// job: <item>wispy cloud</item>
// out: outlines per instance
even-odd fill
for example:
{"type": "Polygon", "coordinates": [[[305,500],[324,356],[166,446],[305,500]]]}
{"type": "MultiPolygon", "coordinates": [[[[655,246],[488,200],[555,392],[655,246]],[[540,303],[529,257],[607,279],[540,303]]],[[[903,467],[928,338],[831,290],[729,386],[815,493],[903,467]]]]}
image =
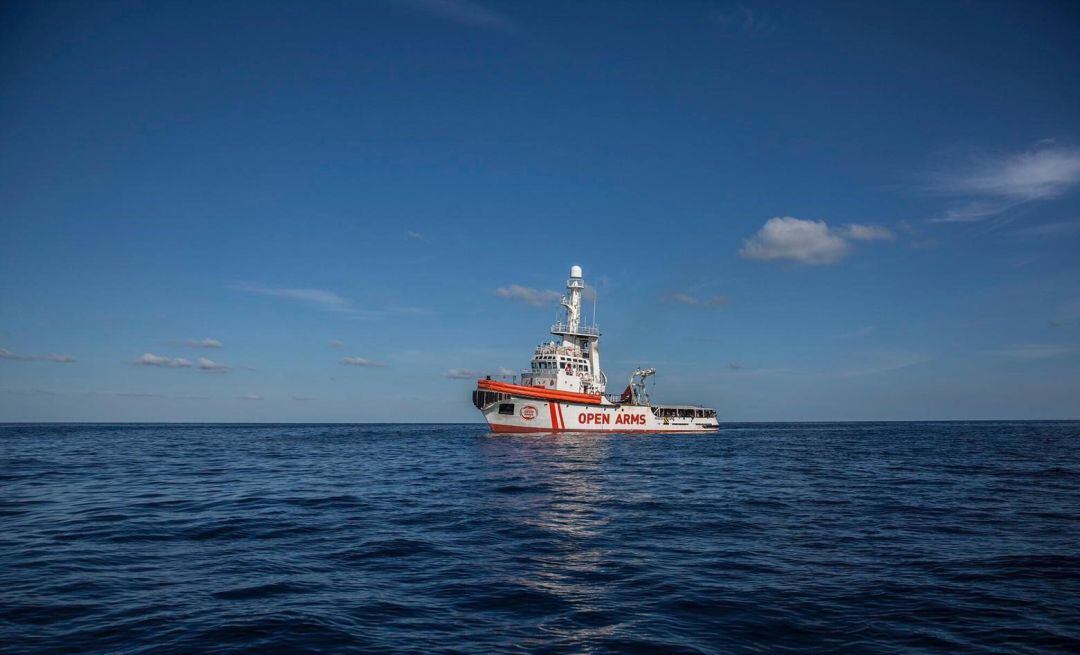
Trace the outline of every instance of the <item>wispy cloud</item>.
{"type": "Polygon", "coordinates": [[[341,364],[349,366],[364,367],[374,367],[378,368],[385,367],[386,365],[366,358],[353,356],[347,356],[341,359],[341,364]]]}
{"type": "Polygon", "coordinates": [[[747,34],[770,34],[776,31],[776,24],[769,15],[759,10],[752,9],[742,4],[738,4],[713,13],[713,17],[716,22],[729,31],[747,34]]]}
{"type": "Polygon", "coordinates": [[[339,350],[343,348],[345,344],[339,340],[331,340],[328,344],[329,347],[336,350],[339,350]]]}
{"type": "Polygon", "coordinates": [[[543,290],[512,284],[507,286],[501,287],[495,290],[495,294],[499,297],[521,302],[537,307],[541,307],[559,301],[563,295],[553,290],[543,290]]]}
{"type": "Polygon", "coordinates": [[[713,295],[705,297],[700,297],[682,292],[675,292],[668,297],[670,301],[691,307],[713,309],[718,309],[727,305],[729,301],[728,296],[718,295],[713,295]]]}
{"type": "Polygon", "coordinates": [[[928,355],[917,353],[900,353],[879,353],[872,358],[871,362],[865,365],[841,370],[830,376],[845,378],[872,375],[904,369],[933,361],[934,358],[928,355]]]}
{"type": "Polygon", "coordinates": [[[299,395],[290,395],[291,400],[298,402],[304,402],[313,401],[317,399],[317,398],[313,396],[299,395]]]}
{"type": "Polygon", "coordinates": [[[853,339],[865,337],[873,333],[875,329],[874,326],[866,325],[868,326],[861,326],[843,333],[839,335],[840,338],[847,339],[853,339]]]}
{"type": "Polygon", "coordinates": [[[233,284],[229,288],[244,292],[296,301],[321,310],[345,315],[351,318],[364,320],[381,318],[391,315],[420,315],[426,313],[423,309],[412,307],[391,307],[379,309],[358,308],[353,301],[330,290],[314,288],[296,288],[274,287],[246,284],[233,284]]]}
{"type": "Polygon", "coordinates": [[[871,225],[849,224],[838,229],[831,229],[824,220],[806,220],[793,217],[775,217],[768,220],[756,234],[745,241],[740,253],[743,258],[764,261],[790,260],[809,265],[824,265],[836,263],[845,257],[851,250],[850,241],[873,241],[894,239],[893,233],[885,227],[871,225]]]}
{"type": "Polygon", "coordinates": [[[1004,349],[993,351],[994,354],[1020,360],[1036,360],[1057,358],[1074,354],[1078,352],[1078,348],[1074,345],[1062,344],[1021,344],[1004,349]]]}
{"type": "Polygon", "coordinates": [[[948,223],[981,221],[1026,203],[1059,197],[1080,183],[1080,149],[1056,145],[1051,141],[1044,141],[1028,151],[995,157],[983,157],[960,170],[938,174],[931,186],[933,190],[965,200],[946,210],[942,216],[934,218],[931,222],[948,223]]]}
{"type": "Polygon", "coordinates": [[[894,233],[886,227],[875,225],[849,224],[840,229],[840,234],[844,237],[850,240],[861,241],[878,241],[891,240],[895,239],[894,233]]]}
{"type": "Polygon", "coordinates": [[[137,365],[158,367],[175,368],[190,368],[194,365],[190,360],[183,358],[172,358],[151,353],[145,353],[135,359],[133,363],[137,365]]]}
{"type": "Polygon", "coordinates": [[[51,353],[47,355],[26,355],[18,354],[0,347],[0,359],[4,359],[14,361],[22,361],[26,362],[35,361],[46,361],[56,363],[74,363],[77,361],[73,356],[51,353]]]}
{"type": "Polygon", "coordinates": [[[413,230],[408,230],[405,234],[408,239],[415,240],[423,240],[425,236],[421,233],[413,230]]]}
{"type": "Polygon", "coordinates": [[[1060,327],[1069,325],[1075,323],[1080,323],[1080,298],[1076,298],[1060,303],[1057,309],[1055,317],[1048,322],[1053,327],[1060,327]]]}
{"type": "Polygon", "coordinates": [[[239,399],[244,400],[259,401],[263,400],[263,396],[259,394],[255,393],[248,393],[238,397],[239,399]]]}
{"type": "Polygon", "coordinates": [[[208,373],[227,373],[231,371],[231,368],[225,364],[208,359],[204,357],[199,357],[196,362],[197,367],[200,371],[208,373]]]}
{"type": "Polygon", "coordinates": [[[314,288],[290,288],[272,287],[244,284],[236,284],[231,287],[239,291],[299,301],[328,311],[348,313],[352,311],[352,302],[333,291],[314,288]]]}
{"type": "Polygon", "coordinates": [[[200,348],[213,349],[222,348],[223,346],[222,342],[216,339],[208,338],[201,339],[183,339],[180,343],[185,346],[195,348],[200,348]]]}
{"type": "Polygon", "coordinates": [[[515,33],[519,29],[517,23],[509,17],[470,0],[397,0],[397,4],[415,11],[463,25],[469,27],[507,33],[515,33]]]}
{"type": "Polygon", "coordinates": [[[1013,230],[1011,234],[1018,237],[1026,239],[1039,239],[1061,237],[1073,234],[1080,232],[1080,220],[1072,221],[1061,221],[1045,223],[1013,230]]]}

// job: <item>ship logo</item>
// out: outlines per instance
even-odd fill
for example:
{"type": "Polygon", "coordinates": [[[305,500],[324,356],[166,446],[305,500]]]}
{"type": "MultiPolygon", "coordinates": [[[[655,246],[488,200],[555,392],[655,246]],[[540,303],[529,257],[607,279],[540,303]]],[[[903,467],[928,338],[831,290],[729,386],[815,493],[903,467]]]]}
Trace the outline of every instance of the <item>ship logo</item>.
{"type": "Polygon", "coordinates": [[[531,405],[526,405],[521,408],[519,413],[522,419],[528,420],[532,420],[536,418],[538,414],[538,411],[536,407],[531,405]]]}

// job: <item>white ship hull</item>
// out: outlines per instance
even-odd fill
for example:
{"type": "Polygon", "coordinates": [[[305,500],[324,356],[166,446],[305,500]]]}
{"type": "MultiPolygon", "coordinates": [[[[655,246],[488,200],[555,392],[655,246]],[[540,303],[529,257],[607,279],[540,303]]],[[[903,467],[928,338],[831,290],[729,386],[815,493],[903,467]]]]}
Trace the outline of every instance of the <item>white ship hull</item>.
{"type": "Polygon", "coordinates": [[[718,431],[718,420],[703,408],[637,405],[612,403],[601,398],[596,401],[581,401],[571,398],[551,398],[546,395],[580,396],[584,394],[561,394],[541,389],[481,380],[473,401],[484,415],[492,431],[496,433],[560,433],[564,432],[617,433],[702,433],[718,431]]]}
{"type": "Polygon", "coordinates": [[[496,433],[552,433],[571,432],[610,433],[694,433],[718,431],[717,418],[671,417],[660,418],[654,415],[652,408],[643,406],[597,406],[567,402],[549,401],[527,398],[511,397],[506,403],[513,405],[513,413],[500,413],[500,403],[496,403],[485,411],[484,415],[492,431],[496,433]]]}

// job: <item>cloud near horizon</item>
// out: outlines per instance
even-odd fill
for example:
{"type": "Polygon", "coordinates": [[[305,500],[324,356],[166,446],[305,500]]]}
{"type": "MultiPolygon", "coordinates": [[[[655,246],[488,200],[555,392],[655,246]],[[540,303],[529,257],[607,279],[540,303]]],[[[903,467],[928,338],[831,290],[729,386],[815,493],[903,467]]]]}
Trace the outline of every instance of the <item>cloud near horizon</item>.
{"type": "Polygon", "coordinates": [[[53,353],[44,356],[38,355],[21,355],[0,347],[0,359],[5,359],[15,361],[22,361],[26,362],[35,361],[45,361],[57,363],[74,363],[78,361],[75,358],[68,355],[53,353]]]}
{"type": "Polygon", "coordinates": [[[562,298],[562,294],[556,291],[550,290],[543,290],[513,284],[496,289],[494,293],[499,297],[525,303],[535,307],[542,307],[558,301],[562,298]]]}
{"type": "Polygon", "coordinates": [[[182,340],[181,344],[188,347],[213,349],[222,348],[223,346],[222,342],[216,339],[209,338],[197,339],[189,339],[182,340]]]}
{"type": "Polygon", "coordinates": [[[378,368],[385,367],[385,364],[373,361],[369,359],[361,357],[350,356],[346,356],[339,362],[343,365],[361,367],[373,367],[378,368]]]}
{"type": "Polygon", "coordinates": [[[483,378],[485,374],[483,372],[479,371],[464,369],[450,369],[443,374],[443,377],[450,379],[476,379],[483,378]]]}
{"type": "Polygon", "coordinates": [[[226,373],[231,371],[231,368],[225,364],[214,361],[204,357],[199,357],[196,362],[197,368],[201,371],[209,373],[226,373]]]}
{"type": "Polygon", "coordinates": [[[501,377],[509,377],[519,374],[515,370],[505,367],[500,367],[493,372],[489,372],[466,369],[450,369],[443,374],[443,377],[450,379],[478,379],[489,375],[501,377]]]}
{"type": "Polygon", "coordinates": [[[992,352],[998,355],[1020,360],[1034,360],[1049,359],[1067,356],[1080,352],[1077,346],[1065,344],[1041,344],[1029,343],[994,351],[992,352]]]}
{"type": "Polygon", "coordinates": [[[145,353],[135,359],[133,363],[137,365],[148,366],[174,368],[189,368],[194,365],[190,360],[183,358],[171,358],[150,353],[145,353]]]}
{"type": "Polygon", "coordinates": [[[786,216],[770,218],[755,235],[745,240],[740,255],[745,259],[765,261],[790,260],[809,265],[826,265],[838,262],[851,252],[851,241],[873,241],[890,240],[895,237],[890,230],[881,226],[857,224],[849,224],[838,229],[830,228],[824,220],[807,220],[786,216]]]}

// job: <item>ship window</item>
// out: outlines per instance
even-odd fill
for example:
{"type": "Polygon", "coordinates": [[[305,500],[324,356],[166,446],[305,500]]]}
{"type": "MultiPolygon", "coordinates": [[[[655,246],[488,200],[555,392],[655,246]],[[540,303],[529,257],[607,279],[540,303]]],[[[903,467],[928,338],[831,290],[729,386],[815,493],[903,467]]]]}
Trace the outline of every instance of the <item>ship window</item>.
{"type": "Polygon", "coordinates": [[[499,406],[498,413],[504,415],[514,415],[514,403],[500,403],[499,406]]]}

